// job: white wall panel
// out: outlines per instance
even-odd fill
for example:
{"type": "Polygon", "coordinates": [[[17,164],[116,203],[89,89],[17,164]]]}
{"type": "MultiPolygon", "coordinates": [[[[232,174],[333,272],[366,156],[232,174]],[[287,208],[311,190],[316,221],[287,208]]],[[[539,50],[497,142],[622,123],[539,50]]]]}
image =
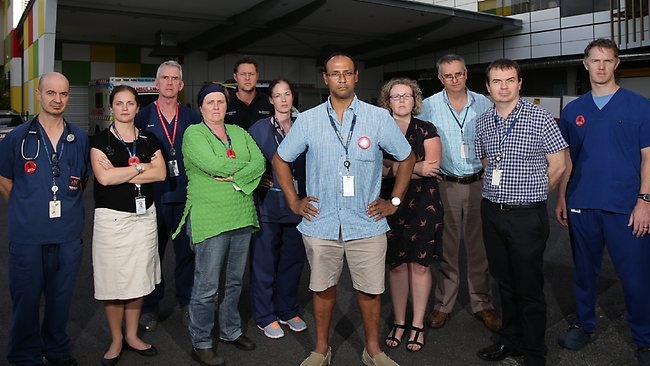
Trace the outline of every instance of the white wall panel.
{"type": "Polygon", "coordinates": [[[503,44],[504,48],[508,49],[511,48],[526,47],[531,46],[531,35],[527,34],[523,35],[519,35],[515,36],[504,37],[503,44]]]}
{"type": "Polygon", "coordinates": [[[535,32],[542,31],[551,30],[560,28],[560,20],[561,19],[557,18],[556,19],[552,19],[540,21],[535,21],[531,22],[530,27],[531,32],[535,32]]]}
{"type": "Polygon", "coordinates": [[[583,26],[589,24],[593,24],[593,14],[583,14],[579,15],[561,18],[561,27],[564,28],[578,26],[583,26]]]}
{"type": "MultiPolygon", "coordinates": [[[[505,49],[503,53],[503,56],[497,57],[493,59],[488,61],[492,61],[495,59],[503,57],[508,58],[515,60],[528,59],[531,57],[531,48],[529,47],[522,47],[520,48],[513,48],[505,49]]],[[[486,61],[482,57],[482,61],[486,61]]]]}
{"type": "Polygon", "coordinates": [[[560,34],[560,30],[555,30],[551,31],[531,34],[531,43],[532,47],[554,43],[561,43],[560,34]]]}

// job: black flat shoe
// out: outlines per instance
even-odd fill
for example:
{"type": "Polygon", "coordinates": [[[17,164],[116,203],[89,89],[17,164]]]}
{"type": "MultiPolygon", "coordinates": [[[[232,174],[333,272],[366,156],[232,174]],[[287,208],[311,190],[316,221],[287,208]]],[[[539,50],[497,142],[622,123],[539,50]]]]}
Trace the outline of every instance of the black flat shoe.
{"type": "Polygon", "coordinates": [[[477,356],[483,360],[488,361],[499,361],[503,360],[507,357],[512,356],[521,356],[521,353],[514,349],[509,348],[505,345],[501,343],[494,343],[494,344],[485,348],[481,349],[477,352],[477,356]]]}
{"type": "Polygon", "coordinates": [[[104,366],[113,366],[117,365],[118,362],[121,355],[120,353],[119,355],[111,359],[103,358],[102,359],[101,365],[104,366]]]}
{"type": "Polygon", "coordinates": [[[246,351],[250,351],[255,349],[256,348],[256,344],[251,340],[249,338],[242,334],[236,339],[232,341],[222,340],[221,341],[228,344],[231,344],[240,349],[246,351]]]}
{"type": "Polygon", "coordinates": [[[158,353],[157,349],[152,344],[149,348],[141,350],[133,348],[125,339],[123,343],[123,348],[127,350],[133,351],[144,357],[151,357],[157,355],[158,353]]]}

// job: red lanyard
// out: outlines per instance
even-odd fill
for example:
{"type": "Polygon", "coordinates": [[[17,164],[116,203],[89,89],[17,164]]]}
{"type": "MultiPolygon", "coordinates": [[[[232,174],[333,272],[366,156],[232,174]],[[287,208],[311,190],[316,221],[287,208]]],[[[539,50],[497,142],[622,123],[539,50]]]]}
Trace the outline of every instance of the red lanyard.
{"type": "MultiPolygon", "coordinates": [[[[174,143],[176,136],[178,121],[179,107],[177,103],[176,109],[176,113],[174,117],[173,122],[174,126],[173,131],[171,138],[168,130],[167,125],[166,119],[163,118],[162,114],[157,101],[156,100],[155,104],[160,121],[166,136],[170,144],[170,152],[175,151],[174,147],[174,143]]],[[[174,155],[176,154],[172,154],[172,156],[174,155]]]]}

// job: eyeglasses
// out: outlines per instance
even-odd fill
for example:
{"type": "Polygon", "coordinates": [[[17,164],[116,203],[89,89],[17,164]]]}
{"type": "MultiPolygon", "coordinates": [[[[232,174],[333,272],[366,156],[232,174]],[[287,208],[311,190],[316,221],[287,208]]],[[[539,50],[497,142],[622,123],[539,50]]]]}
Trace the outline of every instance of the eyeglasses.
{"type": "Polygon", "coordinates": [[[413,97],[413,95],[409,93],[405,93],[403,94],[397,94],[391,95],[389,96],[391,100],[396,101],[400,101],[401,99],[408,100],[412,99],[413,97]]]}
{"type": "Polygon", "coordinates": [[[328,74],[326,74],[329,78],[334,79],[338,79],[342,77],[345,79],[347,79],[353,77],[355,74],[356,73],[352,71],[348,71],[340,72],[336,71],[328,74]]]}
{"type": "Polygon", "coordinates": [[[60,175],[59,158],[57,153],[56,152],[51,154],[52,168],[52,173],[54,177],[59,177],[60,175]]]}
{"type": "Polygon", "coordinates": [[[456,72],[458,73],[451,74],[447,74],[441,75],[442,78],[447,81],[451,81],[451,80],[455,79],[459,80],[465,77],[465,72],[456,72]]]}

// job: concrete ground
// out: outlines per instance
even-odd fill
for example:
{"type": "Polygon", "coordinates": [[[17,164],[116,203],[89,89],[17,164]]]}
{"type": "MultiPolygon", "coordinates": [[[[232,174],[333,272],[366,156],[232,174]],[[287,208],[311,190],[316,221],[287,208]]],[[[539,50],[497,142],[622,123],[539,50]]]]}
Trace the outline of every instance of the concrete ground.
{"type": "MultiPolygon", "coordinates": [[[[546,295],[548,306],[547,344],[549,348],[547,365],[570,366],[608,366],[637,365],[625,317],[625,307],[620,284],[608,258],[605,259],[597,311],[600,316],[596,340],[581,351],[575,352],[562,349],[556,343],[557,336],[566,329],[574,308],[571,280],[572,262],[567,232],[552,219],[550,237],[545,255],[546,295]]],[[[524,364],[522,358],[511,358],[495,363],[481,361],[475,354],[478,349],[491,344],[492,334],[478,321],[474,319],[469,309],[466,285],[462,286],[456,307],[447,324],[440,330],[427,329],[424,350],[416,353],[407,352],[403,346],[388,352],[400,365],[429,365],[442,366],[479,365],[511,366],[524,364]]],[[[92,203],[91,190],[85,193],[87,206],[84,260],[78,277],[68,330],[72,340],[72,353],[82,366],[99,364],[110,338],[101,302],[94,300],[91,261],[92,203]]],[[[308,355],[314,344],[313,327],[302,333],[293,333],[286,329],[286,337],[276,340],[268,339],[258,330],[251,317],[248,288],[244,287],[240,307],[244,323],[244,332],[257,343],[257,349],[250,352],[241,351],[230,345],[219,344],[217,350],[226,360],[228,366],[297,365],[308,355]]],[[[156,332],[143,334],[143,338],[157,347],[160,352],[157,357],[146,358],[125,350],[118,365],[158,365],[165,366],[196,365],[190,355],[191,344],[187,329],[182,325],[180,313],[174,301],[173,291],[168,291],[162,304],[162,320],[156,332]]],[[[333,349],[332,365],[361,365],[361,353],[363,349],[363,328],[348,273],[344,272],[338,290],[338,301],[335,308],[331,332],[331,345],[333,349]]],[[[6,349],[11,312],[11,303],[7,282],[7,213],[6,204],[3,200],[0,204],[0,271],[0,365],[6,364],[6,349]]],[[[307,325],[313,325],[311,293],[308,287],[308,265],[302,276],[299,298],[307,325]]],[[[382,338],[389,331],[392,315],[388,290],[383,296],[382,315],[382,338]]],[[[173,289],[173,252],[170,245],[163,267],[168,289],[173,289]]]]}

